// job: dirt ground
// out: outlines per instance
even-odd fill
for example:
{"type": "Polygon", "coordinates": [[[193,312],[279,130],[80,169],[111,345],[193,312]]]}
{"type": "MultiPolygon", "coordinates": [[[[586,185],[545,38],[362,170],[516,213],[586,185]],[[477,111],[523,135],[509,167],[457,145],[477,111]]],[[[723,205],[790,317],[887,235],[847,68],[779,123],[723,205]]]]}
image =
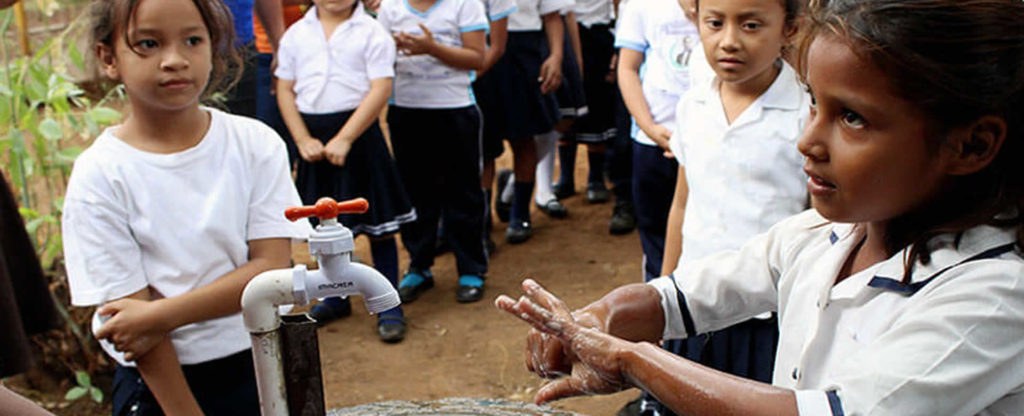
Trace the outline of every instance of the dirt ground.
{"type": "MultiPolygon", "coordinates": [[[[501,398],[529,401],[543,381],[525,370],[522,357],[527,325],[499,311],[491,303],[498,294],[520,295],[519,283],[526,277],[534,278],[561,297],[573,308],[585,305],[618,285],[639,281],[641,274],[641,248],[636,232],[621,236],[611,236],[607,229],[613,203],[588,205],[580,194],[563,201],[571,213],[567,219],[552,219],[533,208],[534,237],[525,244],[513,246],[504,243],[504,223],[496,223],[491,235],[498,246],[491,259],[484,301],[462,305],[455,301],[457,278],[452,253],[439,256],[432,270],[436,277],[436,286],[404,309],[410,329],[405,340],[398,344],[384,344],[376,338],[374,318],[367,316],[360,298],[355,299],[353,316],[330,324],[320,330],[320,347],[327,408],[334,409],[386,400],[429,400],[451,397],[501,398]]],[[[631,390],[610,396],[572,398],[555,403],[554,407],[592,416],[614,415],[618,409],[638,395],[638,391],[631,390]]],[[[364,259],[370,258],[366,242],[361,239],[357,241],[357,254],[364,259]]],[[[577,178],[586,178],[585,157],[577,165],[577,178]]],[[[508,151],[499,161],[499,166],[510,166],[508,151]]],[[[401,264],[406,265],[406,254],[401,251],[401,264]]]]}

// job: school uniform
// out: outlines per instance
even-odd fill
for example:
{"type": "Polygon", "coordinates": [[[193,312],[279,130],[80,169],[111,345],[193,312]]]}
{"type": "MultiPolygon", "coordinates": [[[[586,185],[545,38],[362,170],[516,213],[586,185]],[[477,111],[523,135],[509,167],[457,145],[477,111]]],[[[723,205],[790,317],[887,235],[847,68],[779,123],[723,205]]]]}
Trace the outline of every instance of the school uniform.
{"type": "MultiPolygon", "coordinates": [[[[312,231],[307,222],[290,223],[282,214],[284,209],[301,203],[290,176],[284,144],[272,129],[255,120],[203,107],[210,116],[209,130],[196,146],[171,154],[154,154],[134,148],[115,136],[119,126],[106,129],[75,162],[63,205],[62,230],[71,302],[76,306],[100,305],[149,288],[164,297],[174,297],[210,284],[249,260],[248,241],[269,238],[306,239],[312,231]]],[[[220,368],[224,360],[249,354],[251,343],[240,313],[182,326],[168,333],[181,364],[189,369],[220,368]]],[[[252,372],[213,372],[223,395],[196,397],[207,414],[246,414],[246,409],[258,409],[252,372]],[[233,408],[237,411],[214,411],[233,408]]],[[[114,376],[127,382],[114,385],[115,414],[125,414],[134,404],[151,403],[141,392],[145,385],[129,361],[106,340],[100,340],[101,349],[119,365],[114,376]]],[[[93,314],[92,328],[103,326],[99,316],[93,314]]]]}
{"type": "Polygon", "coordinates": [[[508,36],[506,52],[488,75],[493,77],[492,81],[499,86],[504,111],[486,120],[484,124],[491,123],[495,127],[495,131],[507,140],[532,140],[535,135],[551,131],[561,116],[559,105],[554,93],[541,94],[539,79],[541,65],[549,54],[546,34],[543,30],[542,16],[547,14],[564,10],[572,5],[572,0],[516,0],[516,10],[508,16],[508,36]]]}
{"type": "MultiPolygon", "coordinates": [[[[615,44],[616,48],[627,48],[644,54],[644,63],[641,69],[642,90],[655,122],[671,130],[675,128],[675,108],[680,96],[691,88],[691,74],[701,66],[708,66],[703,56],[694,53],[700,42],[696,26],[686,18],[679,4],[674,0],[651,0],[642,2],[632,2],[619,8],[622,15],[618,18],[615,44]]],[[[665,242],[665,230],[675,188],[678,165],[676,161],[662,156],[663,152],[634,122],[632,126],[633,148],[633,195],[637,219],[637,227],[644,253],[645,281],[660,275],[665,242]]]]}
{"type": "Polygon", "coordinates": [[[587,102],[588,112],[573,123],[575,139],[582,142],[601,143],[608,141],[615,135],[615,113],[617,104],[620,100],[616,83],[607,81],[611,60],[615,53],[614,36],[611,25],[613,12],[611,0],[581,0],[576,3],[574,10],[576,14],[584,65],[583,78],[583,88],[587,102]]]}
{"type": "MultiPolygon", "coordinates": [[[[504,72],[508,69],[496,62],[486,73],[477,77],[473,82],[473,90],[483,121],[482,144],[482,152],[484,160],[493,160],[500,156],[504,150],[503,142],[507,121],[504,114],[506,110],[502,95],[505,88],[500,83],[506,78],[504,72]]],[[[489,22],[496,22],[506,18],[518,9],[514,0],[482,0],[489,22]]]]}
{"type": "Polygon", "coordinates": [[[562,80],[555,94],[561,117],[566,118],[577,118],[585,116],[589,111],[584,88],[582,70],[579,66],[577,55],[568,32],[568,23],[564,17],[572,8],[561,10],[562,21],[565,28],[563,34],[563,41],[562,80]]]}
{"type": "Polygon", "coordinates": [[[960,233],[939,235],[928,243],[932,250],[929,264],[915,263],[908,284],[902,284],[906,249],[835,284],[839,270],[865,237],[865,225],[830,223],[812,209],[783,221],[735,250],[704,257],[650,283],[660,294],[666,322],[665,338],[687,337],[722,328],[764,312],[777,312],[781,334],[772,384],[795,391],[799,414],[830,415],[890,414],[897,415],[988,415],[1019,414],[1024,405],[1024,338],[1019,335],[1024,323],[1024,259],[1016,246],[1015,230],[981,225],[960,233]]]}
{"type": "MultiPolygon", "coordinates": [[[[431,55],[399,55],[396,60],[396,76],[388,119],[396,162],[413,204],[417,208],[418,220],[401,226],[402,241],[410,254],[410,268],[429,270],[433,263],[438,224],[443,212],[447,236],[456,256],[457,269],[460,275],[485,276],[488,261],[482,236],[486,205],[480,183],[481,165],[481,119],[471,87],[472,71],[450,67],[431,55]]],[[[383,0],[377,18],[389,33],[423,33],[418,24],[428,27],[433,34],[435,42],[454,47],[462,47],[462,33],[488,30],[488,20],[480,0],[437,0],[425,13],[412,8],[406,0],[383,0]]]]}
{"type": "MultiPolygon", "coordinates": [[[[393,78],[396,49],[392,36],[357,4],[351,18],[339,25],[328,40],[317,16],[317,10],[314,6],[298,21],[290,27],[282,38],[278,57],[279,63],[275,73],[278,78],[295,82],[296,105],[310,134],[325,145],[339,132],[369,92],[371,79],[393,78]]],[[[370,210],[361,214],[342,214],[338,219],[355,234],[366,234],[372,237],[381,237],[395,234],[402,224],[415,220],[416,213],[406,194],[398,171],[393,162],[382,132],[377,123],[373,123],[353,144],[341,168],[324,159],[313,163],[299,159],[295,182],[305,204],[311,205],[325,195],[340,201],[360,197],[368,199],[370,210]]]]}

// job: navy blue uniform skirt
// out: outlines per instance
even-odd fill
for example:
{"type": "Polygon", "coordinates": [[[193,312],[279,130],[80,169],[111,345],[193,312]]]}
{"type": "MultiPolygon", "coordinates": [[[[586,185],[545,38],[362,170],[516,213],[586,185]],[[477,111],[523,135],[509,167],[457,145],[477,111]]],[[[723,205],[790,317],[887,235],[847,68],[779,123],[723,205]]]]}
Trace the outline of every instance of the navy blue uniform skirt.
{"type": "MultiPolygon", "coordinates": [[[[336,166],[325,159],[311,163],[299,158],[296,179],[296,185],[304,204],[314,204],[319,198],[327,196],[339,201],[361,197],[369,201],[369,210],[362,214],[343,214],[337,219],[356,235],[366,234],[372,237],[388,236],[397,232],[402,224],[416,220],[416,215],[378,124],[374,123],[353,143],[342,167],[336,166]]],[[[301,114],[309,133],[325,144],[339,132],[354,111],[326,114],[301,114]]]]}
{"type": "MultiPolygon", "coordinates": [[[[260,414],[258,392],[251,350],[248,349],[226,357],[192,365],[181,365],[187,383],[205,415],[231,416],[248,416],[260,414]]],[[[112,416],[162,416],[164,413],[136,367],[119,366],[115,369],[113,384],[112,401],[112,416]]]]}
{"type": "Polygon", "coordinates": [[[584,116],[588,111],[587,99],[584,90],[583,75],[578,63],[576,54],[567,29],[563,38],[562,82],[556,93],[560,115],[564,117],[577,118],[584,116]]]}
{"type": "Polygon", "coordinates": [[[614,45],[614,37],[608,24],[596,24],[588,28],[580,24],[579,29],[584,64],[583,85],[588,111],[573,124],[576,134],[576,140],[583,142],[598,143],[610,140],[615,134],[616,108],[620,100],[614,75],[609,80],[610,64],[615,52],[614,45]]]}
{"type": "Polygon", "coordinates": [[[508,110],[503,100],[509,86],[502,83],[508,81],[507,73],[509,66],[506,60],[507,52],[490,70],[475,80],[472,86],[479,110],[481,114],[482,130],[482,156],[485,161],[493,160],[499,157],[504,151],[503,140],[506,136],[508,131],[508,110]]]}
{"type": "Polygon", "coordinates": [[[541,65],[548,55],[548,47],[545,33],[541,31],[509,31],[505,54],[485,76],[477,81],[479,90],[476,99],[483,113],[484,135],[498,136],[508,140],[533,139],[534,135],[545,133],[552,130],[560,117],[558,106],[554,93],[541,94],[539,79],[541,65]],[[488,94],[484,91],[498,91],[493,94],[488,94]]]}

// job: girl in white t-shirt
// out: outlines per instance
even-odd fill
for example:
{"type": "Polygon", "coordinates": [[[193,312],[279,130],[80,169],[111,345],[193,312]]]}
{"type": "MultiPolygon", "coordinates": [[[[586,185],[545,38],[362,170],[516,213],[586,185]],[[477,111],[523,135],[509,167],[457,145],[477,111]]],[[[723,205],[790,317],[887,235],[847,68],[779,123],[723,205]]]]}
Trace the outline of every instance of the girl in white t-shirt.
{"type": "MultiPolygon", "coordinates": [[[[356,235],[365,235],[369,238],[373,265],[397,288],[399,271],[397,246],[394,236],[401,224],[413,221],[416,217],[377,121],[391,92],[396,50],[394,41],[381,25],[366,13],[358,0],[332,1],[314,0],[315,6],[287,30],[280,43],[276,76],[278,80],[277,97],[282,117],[301,156],[296,173],[296,183],[304,203],[311,206],[321,197],[330,197],[340,201],[360,197],[368,199],[370,210],[362,214],[342,214],[338,219],[356,235]]],[[[401,307],[396,307],[377,315],[377,333],[383,342],[399,342],[404,338],[406,327],[401,307]]],[[[349,299],[327,298],[311,310],[311,316],[323,323],[352,313],[349,299]]]]}
{"type": "Polygon", "coordinates": [[[72,303],[79,306],[99,305],[91,325],[105,352],[116,361],[113,394],[113,414],[250,415],[260,413],[249,340],[240,312],[241,292],[250,279],[262,271],[290,266],[290,240],[308,237],[309,224],[287,222],[283,214],[286,207],[301,204],[291,179],[284,144],[273,130],[258,121],[199,106],[200,98],[223,88],[228,60],[240,63],[234,44],[230,11],[218,0],[144,0],[137,2],[95,1],[92,11],[92,35],[102,73],[123,84],[131,109],[123,124],[105,130],[75,162],[63,208],[63,243],[72,303]]]}
{"type": "Polygon", "coordinates": [[[399,293],[405,303],[411,302],[434,284],[430,268],[433,264],[439,225],[442,215],[446,235],[455,255],[459,277],[455,300],[462,302],[474,302],[482,298],[488,262],[483,236],[485,202],[480,184],[481,166],[481,118],[471,89],[472,71],[481,69],[484,63],[485,39],[488,22],[481,0],[383,0],[378,11],[378,20],[396,40],[399,54],[396,59],[394,87],[387,116],[396,163],[418,216],[418,220],[401,226],[401,238],[410,255],[410,265],[399,286],[399,293]]]}
{"type": "MultiPolygon", "coordinates": [[[[1024,75],[1019,64],[1024,57],[1024,2],[1002,0],[835,0],[812,3],[811,26],[799,53],[811,96],[809,120],[796,146],[804,157],[805,184],[815,209],[790,217],[736,248],[684,263],[669,277],[623,287],[575,313],[532,281],[524,284],[529,297],[518,302],[501,296],[497,305],[534,325],[526,355],[528,368],[551,378],[571,371],[571,376],[546,384],[537,394],[538,403],[581,394],[605,394],[636,386],[647,388],[678,414],[805,415],[1010,415],[1024,410],[1024,278],[1024,164],[1024,75]],[[668,354],[648,342],[664,337],[691,336],[725,327],[765,312],[778,312],[781,336],[771,385],[735,377],[668,354]]],[[[780,19],[736,19],[715,0],[700,0],[700,22],[720,28],[744,22],[739,40],[782,24],[780,19]]],[[[739,75],[751,56],[730,47],[731,55],[714,55],[739,75]]],[[[768,2],[744,3],[751,12],[768,2]]],[[[718,36],[701,30],[706,42],[718,36]]]]}

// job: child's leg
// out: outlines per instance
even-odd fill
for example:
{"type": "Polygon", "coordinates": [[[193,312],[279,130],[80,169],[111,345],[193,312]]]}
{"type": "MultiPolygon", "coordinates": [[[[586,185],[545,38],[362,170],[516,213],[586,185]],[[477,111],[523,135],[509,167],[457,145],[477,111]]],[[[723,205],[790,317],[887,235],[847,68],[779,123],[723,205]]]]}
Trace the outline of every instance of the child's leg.
{"type": "Polygon", "coordinates": [[[664,249],[668,214],[671,206],[677,174],[678,164],[674,159],[669,159],[662,156],[663,152],[660,147],[643,145],[633,142],[633,195],[637,218],[637,226],[641,239],[644,256],[645,281],[658,277],[661,272],[662,256],[664,249]]]}
{"type": "Polygon", "coordinates": [[[554,130],[549,132],[535,136],[538,156],[538,162],[536,170],[536,192],[534,200],[540,210],[555,218],[563,218],[569,214],[564,206],[556,199],[552,186],[555,156],[558,140],[562,133],[554,130]]]}
{"type": "Polygon", "coordinates": [[[446,157],[447,150],[443,144],[424,136],[424,132],[433,132],[442,126],[432,116],[437,113],[425,110],[391,107],[388,116],[395,161],[410,199],[417,212],[417,220],[401,225],[401,235],[403,243],[410,255],[410,269],[427,272],[433,264],[438,224],[441,215],[442,187],[441,171],[438,167],[446,157]]]}
{"type": "Polygon", "coordinates": [[[612,186],[612,191],[615,197],[615,205],[612,217],[609,223],[609,231],[613,234],[625,234],[631,232],[636,226],[636,216],[633,204],[632,187],[632,140],[629,135],[630,129],[630,118],[620,97],[616,94],[617,105],[616,112],[616,133],[612,138],[608,153],[608,176],[612,186]]]}
{"type": "Polygon", "coordinates": [[[506,240],[511,244],[516,244],[524,242],[529,239],[532,235],[529,205],[533,191],[537,156],[536,144],[533,138],[521,138],[512,141],[514,159],[515,181],[512,187],[513,194],[509,225],[506,231],[506,240]]]}
{"type": "MultiPolygon", "coordinates": [[[[397,291],[399,274],[398,267],[398,257],[397,246],[393,235],[371,239],[370,246],[374,268],[386,278],[397,291]]],[[[401,305],[378,314],[377,334],[382,341],[391,343],[403,341],[406,331],[406,325],[401,305]]]]}
{"type": "Polygon", "coordinates": [[[603,143],[588,143],[587,147],[588,161],[588,179],[586,196],[589,203],[601,203],[606,202],[611,198],[604,181],[605,154],[608,147],[603,143]]]}
{"type": "Polygon", "coordinates": [[[445,186],[441,197],[444,202],[444,221],[453,251],[455,255],[457,268],[460,278],[457,298],[458,302],[470,302],[479,300],[483,294],[483,278],[486,274],[488,261],[484,246],[483,235],[483,218],[486,207],[480,185],[480,170],[481,160],[479,128],[481,122],[478,110],[473,106],[461,109],[446,110],[439,118],[444,120],[447,127],[443,131],[448,143],[442,144],[447,154],[441,165],[443,170],[445,186]]]}
{"type": "Polygon", "coordinates": [[[575,183],[574,178],[577,147],[574,132],[569,132],[563,135],[558,145],[558,154],[560,166],[560,172],[558,181],[554,186],[553,191],[557,198],[562,199],[566,198],[575,194],[575,183]]]}

